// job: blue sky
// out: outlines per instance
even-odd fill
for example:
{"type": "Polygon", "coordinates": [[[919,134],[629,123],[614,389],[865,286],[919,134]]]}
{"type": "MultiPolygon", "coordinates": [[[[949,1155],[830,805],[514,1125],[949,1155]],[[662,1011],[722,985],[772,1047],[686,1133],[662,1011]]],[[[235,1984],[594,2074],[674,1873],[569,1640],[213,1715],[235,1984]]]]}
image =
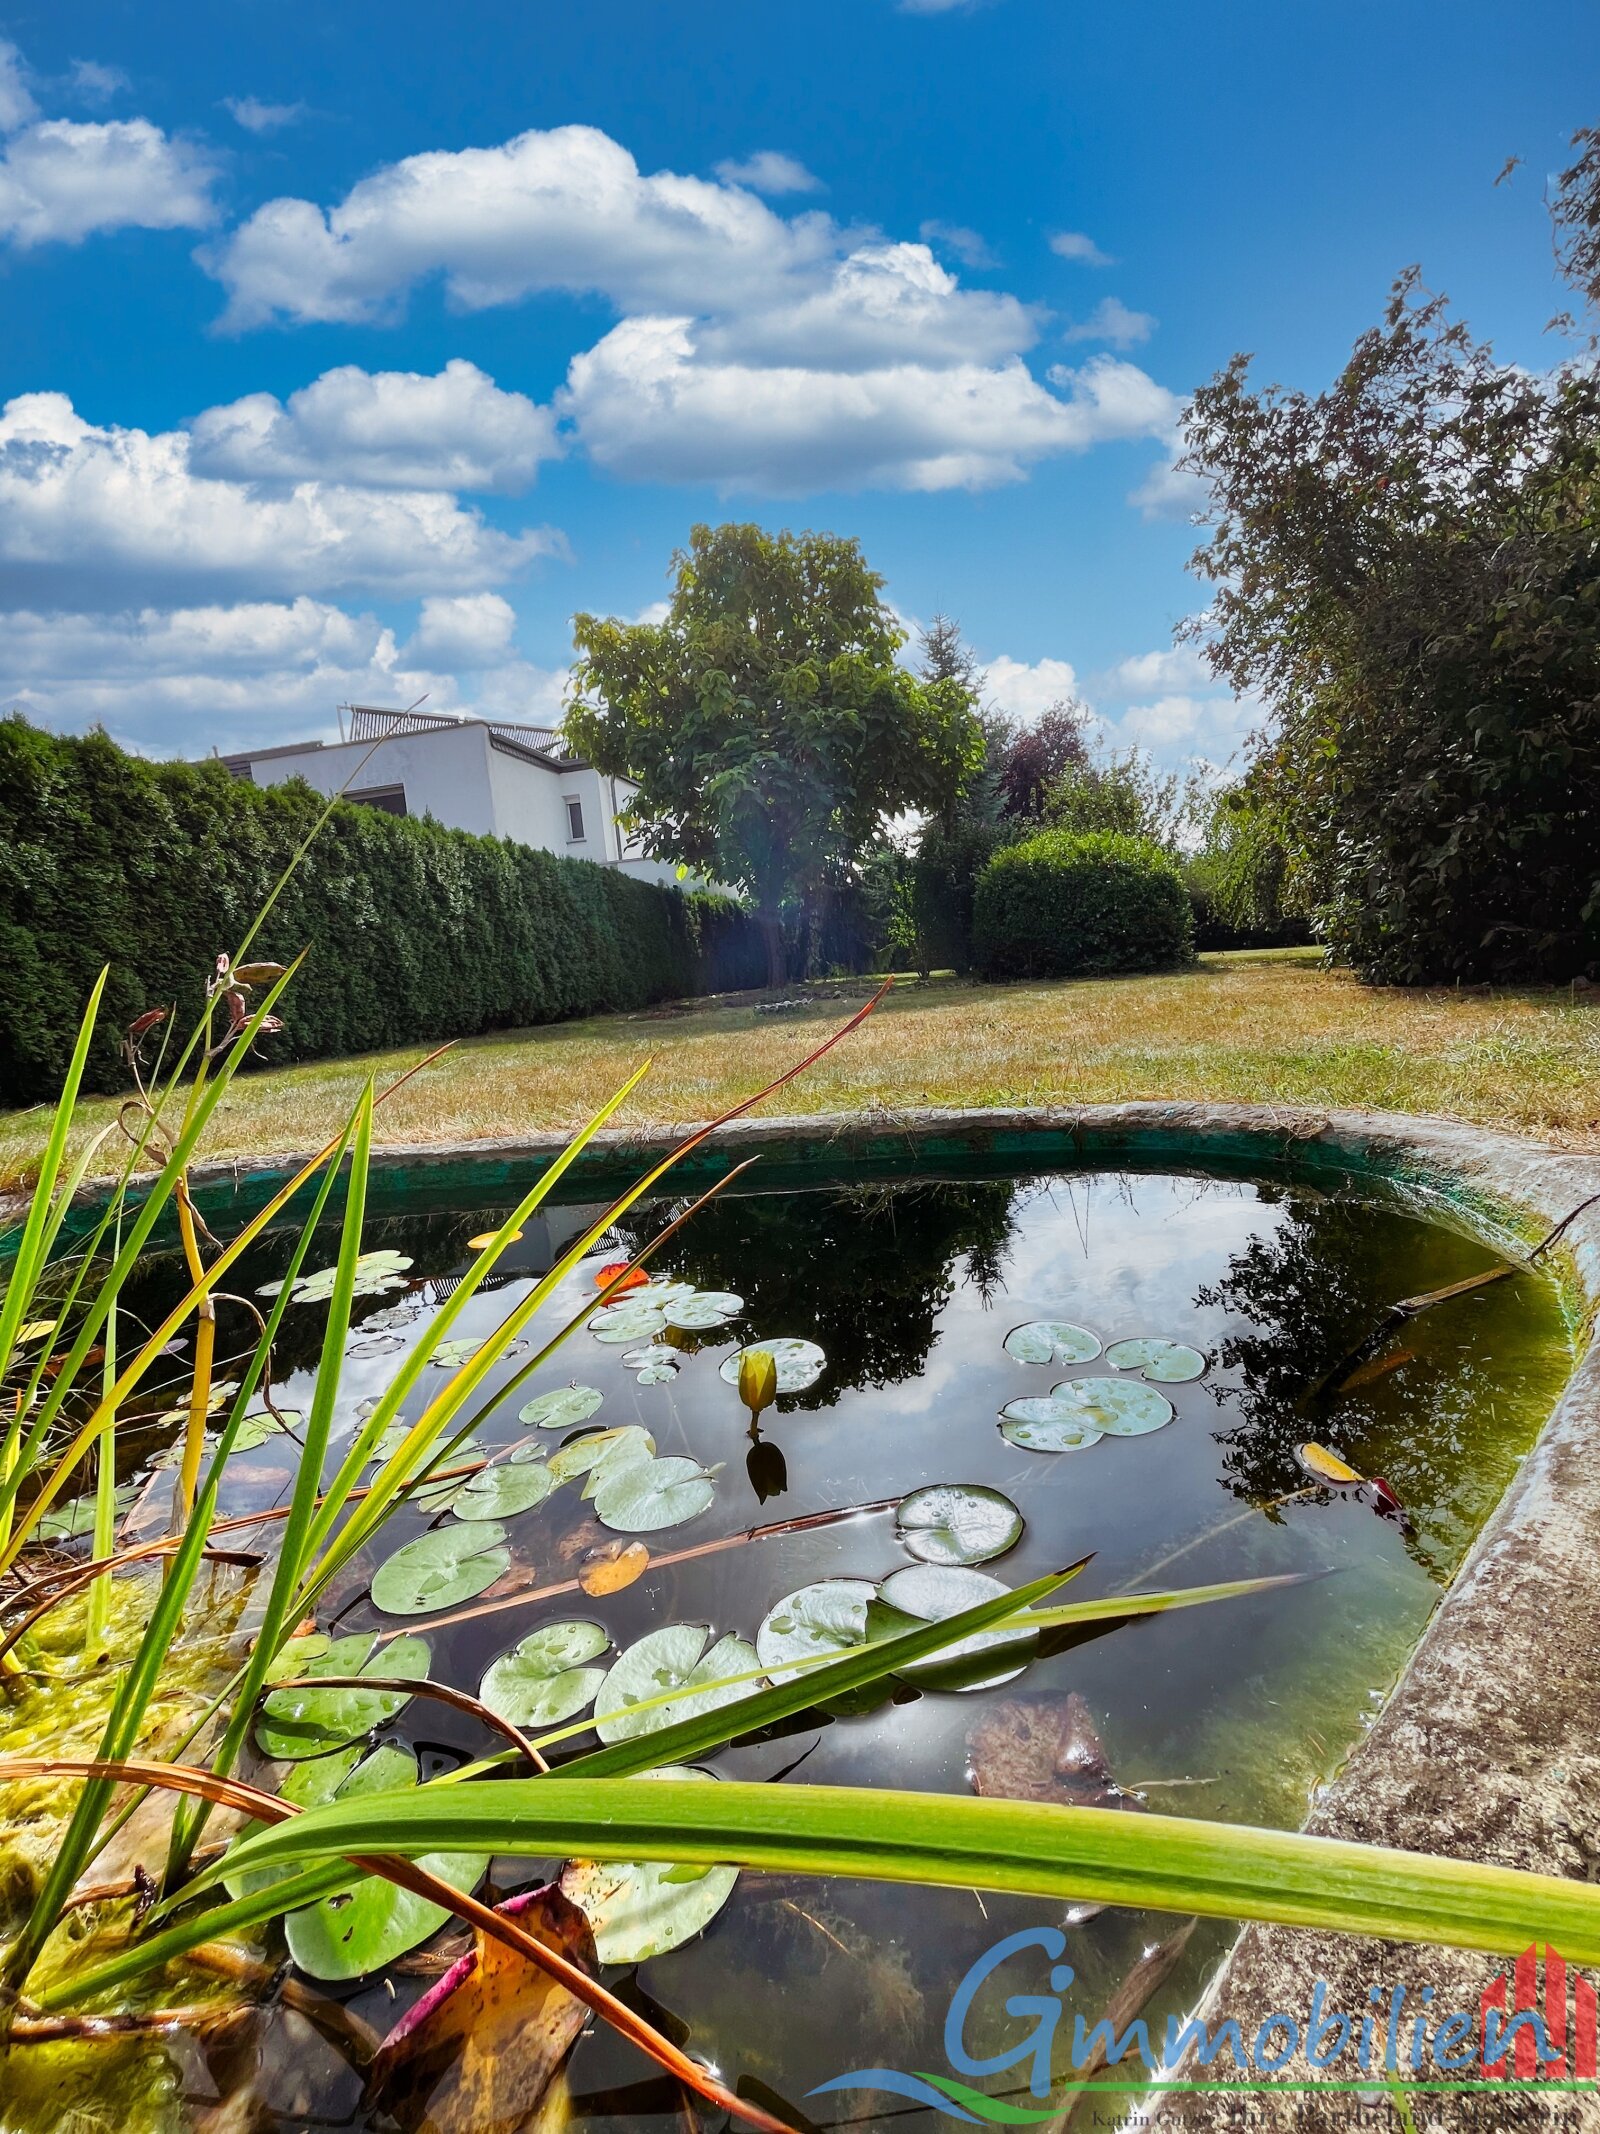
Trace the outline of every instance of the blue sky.
{"type": "Polygon", "coordinates": [[[1164,762],[1226,758],[1251,722],[1171,639],[1202,596],[1185,569],[1194,499],[1165,473],[1183,395],[1242,347],[1265,377],[1316,386],[1378,313],[1392,274],[1413,259],[1511,359],[1544,366],[1556,290],[1540,193],[1574,127],[1600,117],[1591,4],[1430,4],[1087,8],[1072,0],[703,0],[695,8],[606,0],[573,9],[346,0],[326,9],[55,2],[0,18],[0,403],[0,697],[46,722],[173,754],[329,732],[341,699],[554,714],[576,608],[638,615],[663,596],[668,557],[696,519],[737,516],[857,534],[906,618],[954,613],[989,666],[993,697],[1025,718],[1070,687],[1164,762]],[[1511,185],[1492,186],[1508,155],[1527,159],[1511,185]]]}

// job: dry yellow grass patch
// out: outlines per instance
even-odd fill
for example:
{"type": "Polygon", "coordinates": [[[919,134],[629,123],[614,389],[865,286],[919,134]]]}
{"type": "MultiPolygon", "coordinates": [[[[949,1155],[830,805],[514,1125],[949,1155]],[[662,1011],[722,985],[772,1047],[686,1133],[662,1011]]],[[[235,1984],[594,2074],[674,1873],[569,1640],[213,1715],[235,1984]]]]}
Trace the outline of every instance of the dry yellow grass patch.
{"type": "MultiPolygon", "coordinates": [[[[1232,1100],[1444,1114],[1569,1144],[1600,1148],[1600,1008],[1560,991],[1478,992],[1378,990],[1318,967],[1310,951],[1205,956],[1192,971],[1150,977],[999,987],[937,982],[900,987],[865,1025],[776,1101],[783,1113],[848,1113],[921,1104],[968,1106],[1139,1098],[1232,1100]]],[[[837,997],[765,1014],[750,1006],[596,1020],[464,1041],[381,1108],[376,1138],[385,1143],[464,1141],[578,1126],[647,1054],[655,1066],[622,1117],[631,1126],[698,1121],[752,1093],[789,1065],[851,1009],[837,997]]],[[[309,1150],[336,1132],[371,1072],[383,1083],[423,1054],[421,1045],[405,1052],[261,1072],[236,1083],[215,1119],[205,1152],[213,1157],[309,1150]]],[[[0,1186],[25,1180],[45,1125],[38,1110],[0,1119],[0,1186]]],[[[111,1116],[112,1105],[85,1105],[85,1132],[111,1116]]]]}

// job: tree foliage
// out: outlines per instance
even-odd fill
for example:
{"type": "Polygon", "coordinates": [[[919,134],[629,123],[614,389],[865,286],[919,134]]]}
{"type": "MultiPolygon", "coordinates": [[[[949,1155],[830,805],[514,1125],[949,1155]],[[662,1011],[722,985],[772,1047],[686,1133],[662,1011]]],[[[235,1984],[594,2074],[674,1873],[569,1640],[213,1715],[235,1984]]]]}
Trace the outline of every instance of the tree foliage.
{"type": "Polygon", "coordinates": [[[1130,750],[1102,755],[1087,753],[1069,763],[1044,792],[1040,813],[1045,826],[1073,831],[1109,831],[1150,841],[1174,851],[1196,800],[1175,773],[1159,774],[1140,750],[1130,750]]]}
{"type": "Polygon", "coordinates": [[[1047,794],[1071,768],[1085,764],[1089,752],[1085,735],[1086,709],[1073,698],[1054,702],[1046,708],[1032,726],[1018,725],[1006,728],[999,779],[1002,812],[1007,818],[1034,823],[1041,818],[1047,794]]]}
{"type": "MultiPolygon", "coordinates": [[[[1388,981],[1562,979],[1600,967],[1600,374],[1586,357],[1539,375],[1499,361],[1410,270],[1397,281],[1382,324],[1361,336],[1340,376],[1322,393],[1251,388],[1243,355],[1196,394],[1187,419],[1187,465],[1212,484],[1211,534],[1195,563],[1216,588],[1203,631],[1214,672],[1269,705],[1270,723],[1251,781],[1275,823],[1322,936],[1369,978],[1388,981]]],[[[1592,309],[1600,227],[1600,140],[1586,132],[1554,202],[1558,259],[1592,309]]]]}
{"type": "Polygon", "coordinates": [[[883,837],[890,819],[908,810],[944,810],[978,766],[983,742],[967,685],[956,675],[926,681],[898,663],[904,635],[881,599],[882,584],[853,540],[818,534],[769,534],[753,524],[694,527],[688,549],[675,556],[672,603],[662,623],[631,623],[581,613],[574,622],[578,658],[565,729],[572,744],[602,770],[638,784],[623,818],[648,851],[746,892],[768,935],[771,981],[783,978],[781,913],[786,903],[819,904],[883,837]]]}

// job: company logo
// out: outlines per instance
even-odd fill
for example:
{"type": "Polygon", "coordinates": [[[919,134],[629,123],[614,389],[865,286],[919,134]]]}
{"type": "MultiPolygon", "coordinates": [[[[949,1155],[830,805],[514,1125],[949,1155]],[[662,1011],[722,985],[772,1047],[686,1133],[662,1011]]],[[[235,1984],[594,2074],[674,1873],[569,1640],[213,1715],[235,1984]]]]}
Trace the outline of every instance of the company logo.
{"type": "Polygon", "coordinates": [[[1137,2015],[1120,2032],[1111,2017],[1068,2016],[1065,1998],[1076,1980],[1061,1929],[1041,1926],[999,1940],[970,1967],[951,1996],[942,2036],[949,2071],[858,2068],[817,2085],[810,2094],[862,2089],[900,2096],[965,2124],[1040,2125],[1057,2115],[1051,2096],[1055,2070],[1066,2059],[1068,2088],[1295,2090],[1334,2088],[1365,2092],[1386,2086],[1436,2092],[1541,2086],[1580,2090],[1600,2088],[1597,2078],[1597,1995],[1593,1984],[1570,1973],[1559,1951],[1545,1947],[1541,1996],[1539,1947],[1532,1944],[1486,1992],[1475,2010],[1440,2008],[1429,1985],[1414,1992],[1402,1981],[1370,1989],[1366,2008],[1330,2009],[1328,1981],[1317,1979],[1305,2009],[1275,2011],[1248,2036],[1237,2019],[1168,2018],[1159,2039],[1137,2015]],[[996,1997],[1014,2028],[991,2052],[974,2051],[968,2024],[980,1994],[996,1997]],[[1181,2078],[1174,2071],[1192,2063],[1203,2079],[1181,2078]]]}

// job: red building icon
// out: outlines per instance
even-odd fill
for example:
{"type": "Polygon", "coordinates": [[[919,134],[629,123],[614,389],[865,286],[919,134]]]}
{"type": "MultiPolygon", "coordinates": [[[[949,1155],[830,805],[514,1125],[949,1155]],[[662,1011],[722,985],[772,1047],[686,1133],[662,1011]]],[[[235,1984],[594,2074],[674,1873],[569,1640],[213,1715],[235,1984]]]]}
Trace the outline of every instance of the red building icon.
{"type": "Polygon", "coordinates": [[[1567,1967],[1559,1951],[1547,1944],[1544,1955],[1544,1994],[1540,2003],[1538,1945],[1532,1944],[1519,1956],[1511,1973],[1502,1974],[1480,1999],[1480,2023],[1483,2040],[1483,2074],[1487,2079],[1554,2080],[1597,2076],[1597,1990],[1580,1976],[1572,1978],[1570,1995],[1567,1967]],[[1533,2023],[1518,2024],[1508,2039],[1508,2029],[1518,2013],[1537,2014],[1542,2018],[1546,2041],[1558,2057],[1546,2060],[1540,2057],[1540,2042],[1533,2023]],[[1498,2013],[1498,2055],[1491,2059],[1490,2011],[1498,2013]]]}

